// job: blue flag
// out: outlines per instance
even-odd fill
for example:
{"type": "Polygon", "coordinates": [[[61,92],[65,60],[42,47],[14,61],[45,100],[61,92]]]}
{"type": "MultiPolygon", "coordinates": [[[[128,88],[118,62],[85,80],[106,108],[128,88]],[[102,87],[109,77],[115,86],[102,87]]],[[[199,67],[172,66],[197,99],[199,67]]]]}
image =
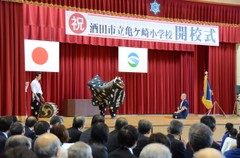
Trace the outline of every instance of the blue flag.
{"type": "Polygon", "coordinates": [[[213,107],[212,100],[212,93],[208,79],[208,76],[206,72],[204,79],[204,84],[202,98],[202,102],[207,109],[211,109],[213,107]]]}

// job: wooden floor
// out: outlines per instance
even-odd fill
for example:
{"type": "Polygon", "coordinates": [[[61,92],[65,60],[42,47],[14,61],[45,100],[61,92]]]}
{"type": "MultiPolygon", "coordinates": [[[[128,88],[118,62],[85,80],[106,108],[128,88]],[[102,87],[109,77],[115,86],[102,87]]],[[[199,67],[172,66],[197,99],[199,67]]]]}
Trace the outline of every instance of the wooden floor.
{"type": "MultiPolygon", "coordinates": [[[[167,128],[169,124],[173,119],[170,115],[118,115],[116,119],[111,119],[110,116],[106,116],[105,119],[105,123],[109,126],[110,130],[110,131],[114,129],[115,122],[117,118],[121,117],[125,117],[131,125],[137,127],[138,121],[141,119],[146,119],[152,122],[153,126],[153,131],[154,133],[159,132],[161,132],[165,134],[167,133],[167,128]]],[[[227,115],[226,117],[222,115],[214,115],[215,118],[217,123],[217,128],[215,132],[214,133],[214,138],[216,141],[220,141],[225,131],[225,125],[228,121],[229,122],[233,123],[235,128],[238,130],[239,129],[240,121],[240,117],[239,117],[235,115],[227,115]]],[[[187,140],[189,127],[194,123],[198,123],[200,119],[203,115],[192,115],[190,114],[187,119],[181,120],[179,121],[182,121],[185,127],[184,129],[183,136],[187,140]]],[[[73,118],[74,117],[63,117],[64,123],[64,124],[67,128],[71,126],[73,118]]],[[[86,117],[86,128],[90,127],[91,121],[91,117],[86,117]]],[[[49,119],[47,118],[41,118],[41,120],[44,120],[49,121],[49,119]]]]}

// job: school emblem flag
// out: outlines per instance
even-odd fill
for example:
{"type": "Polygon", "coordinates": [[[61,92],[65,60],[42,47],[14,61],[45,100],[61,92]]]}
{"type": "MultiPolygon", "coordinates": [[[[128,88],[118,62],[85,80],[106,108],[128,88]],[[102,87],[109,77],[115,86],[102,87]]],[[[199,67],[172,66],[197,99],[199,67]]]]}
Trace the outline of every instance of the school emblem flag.
{"type": "Polygon", "coordinates": [[[130,72],[147,73],[148,71],[148,49],[144,48],[123,47],[119,47],[118,50],[118,66],[119,72],[130,72]]]}
{"type": "Polygon", "coordinates": [[[208,73],[206,72],[205,71],[204,84],[202,98],[202,102],[204,105],[208,110],[212,108],[213,107],[212,100],[212,93],[208,79],[208,73]]]}
{"type": "Polygon", "coordinates": [[[25,71],[32,71],[51,72],[59,72],[59,42],[42,41],[38,40],[26,40],[24,41],[25,53],[25,71]]]}

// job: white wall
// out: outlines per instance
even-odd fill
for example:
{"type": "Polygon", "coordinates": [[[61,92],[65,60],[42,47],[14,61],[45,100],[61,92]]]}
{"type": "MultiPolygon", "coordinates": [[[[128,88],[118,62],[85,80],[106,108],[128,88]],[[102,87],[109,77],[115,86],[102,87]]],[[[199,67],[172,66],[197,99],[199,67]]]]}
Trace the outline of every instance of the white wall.
{"type": "Polygon", "coordinates": [[[236,68],[236,72],[237,70],[236,75],[237,79],[236,80],[236,84],[239,85],[240,85],[240,44],[237,44],[236,46],[237,58],[236,65],[237,63],[236,68]]]}

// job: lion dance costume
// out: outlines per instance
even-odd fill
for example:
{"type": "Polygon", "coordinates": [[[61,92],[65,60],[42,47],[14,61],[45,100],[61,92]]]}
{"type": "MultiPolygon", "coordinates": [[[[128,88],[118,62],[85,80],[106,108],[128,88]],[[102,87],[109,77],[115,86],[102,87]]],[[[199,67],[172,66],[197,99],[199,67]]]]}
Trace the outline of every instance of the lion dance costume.
{"type": "Polygon", "coordinates": [[[105,82],[97,75],[87,83],[91,91],[92,95],[92,102],[93,106],[98,106],[100,111],[100,114],[103,116],[107,115],[106,114],[106,110],[108,107],[111,116],[112,118],[116,117],[116,113],[123,103],[125,95],[124,88],[124,83],[120,77],[116,77],[116,78],[109,82],[105,82]]]}

